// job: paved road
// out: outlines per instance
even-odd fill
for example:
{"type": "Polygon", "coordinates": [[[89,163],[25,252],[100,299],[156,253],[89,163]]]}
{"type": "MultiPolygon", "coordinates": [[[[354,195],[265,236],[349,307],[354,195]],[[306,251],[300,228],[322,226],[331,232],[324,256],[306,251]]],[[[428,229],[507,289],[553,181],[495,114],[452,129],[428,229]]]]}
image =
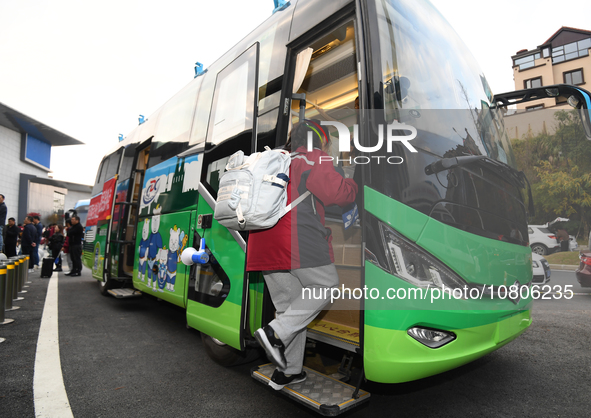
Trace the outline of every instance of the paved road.
{"type": "MultiPolygon", "coordinates": [[[[99,295],[97,283],[87,273],[77,278],[59,277],[59,345],[65,387],[74,417],[254,417],[269,416],[296,417],[317,415],[256,382],[250,377],[249,369],[262,361],[225,369],[213,363],[204,352],[198,332],[186,329],[184,311],[148,296],[133,300],[119,300],[99,295]]],[[[569,301],[561,300],[537,301],[534,307],[534,323],[522,337],[501,349],[464,367],[421,381],[397,385],[367,384],[365,388],[373,394],[368,404],[345,415],[355,417],[455,417],[459,416],[510,417],[589,417],[591,402],[589,391],[591,371],[591,295],[578,295],[569,301]]],[[[0,335],[8,340],[0,346],[0,417],[5,418],[34,417],[33,380],[36,343],[48,281],[35,273],[20,310],[9,314],[16,322],[0,327],[0,335]]],[[[551,284],[576,284],[573,272],[554,272],[551,284]]]]}

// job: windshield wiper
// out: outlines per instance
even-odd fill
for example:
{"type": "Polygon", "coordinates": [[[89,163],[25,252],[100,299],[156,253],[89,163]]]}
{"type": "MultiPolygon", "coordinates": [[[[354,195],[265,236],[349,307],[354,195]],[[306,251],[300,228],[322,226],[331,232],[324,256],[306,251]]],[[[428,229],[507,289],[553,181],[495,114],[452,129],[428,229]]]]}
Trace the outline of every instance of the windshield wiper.
{"type": "Polygon", "coordinates": [[[533,203],[533,197],[530,184],[523,171],[518,171],[512,167],[502,162],[493,159],[484,155],[470,155],[448,158],[443,158],[430,164],[425,167],[425,173],[428,175],[436,174],[443,171],[475,163],[483,163],[492,165],[491,170],[501,175],[506,179],[512,180],[513,183],[519,187],[527,189],[529,202],[528,209],[530,216],[535,216],[535,209],[533,203]]]}

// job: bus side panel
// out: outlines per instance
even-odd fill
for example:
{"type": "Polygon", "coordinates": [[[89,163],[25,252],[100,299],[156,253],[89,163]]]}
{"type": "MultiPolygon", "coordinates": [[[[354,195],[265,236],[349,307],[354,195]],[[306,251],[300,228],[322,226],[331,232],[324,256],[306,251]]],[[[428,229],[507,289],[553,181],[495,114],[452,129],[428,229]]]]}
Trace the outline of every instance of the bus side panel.
{"type": "Polygon", "coordinates": [[[82,262],[85,267],[92,270],[94,262],[94,258],[93,254],[94,244],[96,233],[96,226],[86,226],[85,229],[85,236],[84,240],[83,249],[82,262]]]}
{"type": "MultiPolygon", "coordinates": [[[[198,226],[195,231],[206,240],[206,245],[229,279],[229,293],[221,300],[211,298],[205,303],[189,299],[187,303],[187,321],[188,325],[237,349],[241,349],[241,326],[245,273],[245,252],[227,229],[213,219],[211,229],[202,229],[198,226]]],[[[202,196],[200,195],[197,212],[197,216],[213,214],[213,210],[202,196]]]]}
{"type": "Polygon", "coordinates": [[[141,234],[139,230],[136,240],[136,252],[134,264],[133,284],[135,288],[143,292],[150,293],[159,298],[184,308],[185,304],[188,275],[189,269],[180,260],[181,253],[189,245],[191,222],[192,217],[190,211],[159,215],[157,214],[150,217],[140,218],[141,234]]]}
{"type": "Polygon", "coordinates": [[[198,194],[197,190],[201,174],[202,160],[202,155],[197,154],[183,158],[174,157],[146,170],[143,187],[140,199],[139,216],[143,217],[158,213],[162,214],[190,210],[194,209],[198,194]]]}
{"type": "Polygon", "coordinates": [[[263,276],[261,272],[249,273],[249,327],[251,335],[253,335],[255,330],[262,327],[262,320],[264,289],[265,284],[263,276]]]}
{"type": "Polygon", "coordinates": [[[96,231],[95,240],[94,240],[92,252],[90,254],[91,258],[90,259],[91,263],[90,267],[92,271],[92,275],[94,279],[103,280],[104,259],[108,226],[108,222],[99,223],[96,227],[95,225],[96,231]]]}

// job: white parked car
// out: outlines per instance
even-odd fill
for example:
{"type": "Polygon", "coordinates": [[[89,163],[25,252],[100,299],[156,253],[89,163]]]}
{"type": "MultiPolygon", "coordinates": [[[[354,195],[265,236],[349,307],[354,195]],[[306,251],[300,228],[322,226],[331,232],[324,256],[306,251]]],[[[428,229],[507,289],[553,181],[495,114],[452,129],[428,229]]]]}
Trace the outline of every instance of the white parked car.
{"type": "Polygon", "coordinates": [[[532,253],[533,282],[533,284],[544,284],[550,281],[551,273],[550,265],[544,257],[535,253],[532,253]]]}
{"type": "Polygon", "coordinates": [[[540,255],[547,255],[560,250],[560,245],[558,242],[554,233],[550,231],[546,225],[529,225],[528,230],[530,246],[533,253],[540,255]]]}

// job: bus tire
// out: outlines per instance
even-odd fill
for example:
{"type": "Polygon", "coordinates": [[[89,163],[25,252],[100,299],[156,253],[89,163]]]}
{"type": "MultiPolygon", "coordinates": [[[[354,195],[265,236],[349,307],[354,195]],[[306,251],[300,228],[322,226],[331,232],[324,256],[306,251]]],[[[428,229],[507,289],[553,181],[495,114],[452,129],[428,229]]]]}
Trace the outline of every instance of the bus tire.
{"type": "Polygon", "coordinates": [[[103,275],[103,281],[98,281],[99,285],[100,292],[103,296],[107,296],[109,295],[108,290],[112,288],[112,282],[108,277],[108,273],[105,272],[103,275]]]}
{"type": "Polygon", "coordinates": [[[258,356],[259,352],[255,349],[247,349],[244,351],[240,351],[208,335],[201,333],[202,340],[205,351],[210,358],[219,365],[226,366],[233,366],[249,362],[255,360],[258,356]]]}

